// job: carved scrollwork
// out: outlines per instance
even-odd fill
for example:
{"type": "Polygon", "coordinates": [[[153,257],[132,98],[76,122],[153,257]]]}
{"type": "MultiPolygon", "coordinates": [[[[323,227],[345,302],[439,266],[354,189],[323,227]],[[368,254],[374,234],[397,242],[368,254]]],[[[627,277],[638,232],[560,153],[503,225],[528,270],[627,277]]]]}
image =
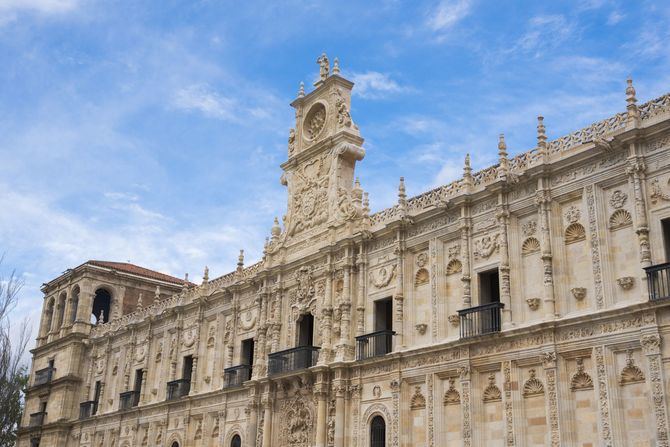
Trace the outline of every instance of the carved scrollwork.
{"type": "Polygon", "coordinates": [[[494,235],[487,235],[475,241],[474,246],[474,253],[475,257],[480,258],[486,259],[490,257],[493,253],[497,251],[499,247],[499,241],[498,243],[499,233],[494,235]]]}
{"type": "Polygon", "coordinates": [[[374,286],[379,289],[388,286],[395,276],[397,267],[397,264],[392,264],[394,265],[381,267],[381,268],[371,275],[371,281],[374,286]]]}

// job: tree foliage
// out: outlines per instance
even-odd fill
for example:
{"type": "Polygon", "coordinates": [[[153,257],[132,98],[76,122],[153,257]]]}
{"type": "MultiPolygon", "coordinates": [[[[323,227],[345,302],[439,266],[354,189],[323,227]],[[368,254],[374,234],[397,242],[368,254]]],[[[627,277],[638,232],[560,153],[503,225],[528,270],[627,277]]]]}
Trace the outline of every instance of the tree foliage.
{"type": "Polygon", "coordinates": [[[2,273],[3,257],[0,257],[0,447],[9,447],[15,444],[17,431],[23,411],[23,393],[28,381],[27,369],[23,357],[27,345],[29,332],[27,320],[23,320],[15,332],[12,327],[11,314],[17,305],[18,295],[23,283],[14,270],[6,278],[2,273]]]}

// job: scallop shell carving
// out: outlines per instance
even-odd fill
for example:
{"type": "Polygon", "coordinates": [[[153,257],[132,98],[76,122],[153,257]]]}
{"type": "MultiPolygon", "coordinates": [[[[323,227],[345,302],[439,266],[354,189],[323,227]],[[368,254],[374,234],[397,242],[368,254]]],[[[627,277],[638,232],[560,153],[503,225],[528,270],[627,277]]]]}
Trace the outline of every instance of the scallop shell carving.
{"type": "Polygon", "coordinates": [[[450,275],[462,272],[462,262],[456,259],[452,259],[448,264],[446,268],[446,275],[450,275]]]}
{"type": "Polygon", "coordinates": [[[445,393],[443,399],[443,405],[449,405],[460,404],[460,394],[455,388],[455,379],[450,377],[449,382],[449,389],[445,393]]]}
{"type": "Polygon", "coordinates": [[[610,229],[616,229],[631,225],[632,223],[632,217],[630,213],[626,210],[622,209],[618,209],[610,216],[609,221],[609,225],[610,229]]]}
{"type": "Polygon", "coordinates": [[[529,370],[530,377],[525,383],[523,389],[523,397],[530,397],[544,394],[544,386],[541,381],[537,379],[535,370],[533,369],[529,370]]]}
{"type": "Polygon", "coordinates": [[[426,284],[429,282],[429,272],[425,268],[421,268],[416,272],[415,279],[415,286],[418,286],[426,284]]]}
{"type": "Polygon", "coordinates": [[[529,237],[523,242],[522,247],[522,254],[526,255],[534,253],[540,250],[540,243],[538,239],[534,237],[529,237]]]}
{"type": "Polygon", "coordinates": [[[593,383],[592,379],[589,374],[585,372],[585,369],[582,358],[576,358],[577,366],[577,372],[572,376],[570,386],[571,391],[588,390],[593,389],[593,383]]]}
{"type": "Polygon", "coordinates": [[[565,233],[565,243],[571,243],[581,241],[586,239],[586,233],[584,228],[581,224],[577,223],[572,223],[566,228],[565,233]]]}
{"type": "Polygon", "coordinates": [[[497,386],[495,383],[495,375],[490,373],[488,380],[489,380],[489,384],[486,388],[483,393],[483,402],[493,402],[500,401],[502,398],[501,390],[497,386]]]}

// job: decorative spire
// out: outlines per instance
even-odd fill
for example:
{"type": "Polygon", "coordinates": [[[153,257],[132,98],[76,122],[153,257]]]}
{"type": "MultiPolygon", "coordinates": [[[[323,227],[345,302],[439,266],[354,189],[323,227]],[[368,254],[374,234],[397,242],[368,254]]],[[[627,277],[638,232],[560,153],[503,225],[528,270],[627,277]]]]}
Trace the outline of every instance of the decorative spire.
{"type": "Polygon", "coordinates": [[[160,299],[160,287],[161,286],[157,285],[155,291],[154,301],[156,301],[160,299]]]}
{"type": "Polygon", "coordinates": [[[141,292],[140,291],[137,303],[137,308],[140,309],[143,307],[143,293],[141,292]]]}
{"type": "Polygon", "coordinates": [[[185,273],[184,278],[184,282],[182,288],[184,291],[188,289],[189,279],[189,274],[187,273],[185,273]]]}
{"type": "Polygon", "coordinates": [[[277,240],[281,234],[281,228],[279,224],[278,219],[279,218],[275,217],[271,232],[272,238],[273,241],[277,240]]]}
{"type": "Polygon", "coordinates": [[[504,134],[501,133],[499,136],[498,149],[499,159],[498,178],[502,179],[506,179],[508,171],[508,160],[507,147],[505,141],[504,134]]]}
{"type": "Polygon", "coordinates": [[[339,75],[340,73],[339,59],[336,56],[333,62],[333,67],[332,71],[333,75],[339,75]]]}
{"type": "Polygon", "coordinates": [[[628,119],[628,121],[633,124],[637,124],[637,121],[639,121],[640,114],[637,105],[636,91],[633,85],[633,79],[629,76],[627,80],[626,96],[628,119]]]}
{"type": "Polygon", "coordinates": [[[241,249],[238,258],[237,267],[237,271],[240,272],[243,270],[244,266],[244,250],[241,249]]]}
{"type": "Polygon", "coordinates": [[[203,285],[208,283],[209,281],[209,270],[208,266],[205,266],[203,275],[202,279],[202,283],[203,285]]]}
{"type": "Polygon", "coordinates": [[[352,201],[357,208],[360,209],[362,203],[363,191],[360,185],[360,182],[358,178],[356,178],[354,184],[354,186],[351,193],[352,199],[352,201]]]}
{"type": "Polygon", "coordinates": [[[299,87],[298,94],[298,98],[301,98],[305,96],[304,82],[301,81],[299,87]]]}
{"type": "Polygon", "coordinates": [[[369,196],[368,192],[364,192],[363,197],[362,205],[363,209],[363,214],[365,215],[369,215],[370,211],[369,204],[369,196]]]}
{"type": "Polygon", "coordinates": [[[472,171],[470,161],[470,156],[468,152],[465,157],[463,171],[463,177],[466,187],[468,187],[472,186],[473,181],[472,176],[472,171]]]}
{"type": "Polygon", "coordinates": [[[398,204],[403,211],[405,209],[407,204],[406,195],[406,190],[405,186],[404,177],[400,177],[400,180],[398,188],[398,204]]]}
{"type": "Polygon", "coordinates": [[[537,126],[537,146],[541,151],[546,150],[547,143],[546,130],[545,126],[543,122],[544,117],[540,115],[537,118],[538,123],[537,126]]]}

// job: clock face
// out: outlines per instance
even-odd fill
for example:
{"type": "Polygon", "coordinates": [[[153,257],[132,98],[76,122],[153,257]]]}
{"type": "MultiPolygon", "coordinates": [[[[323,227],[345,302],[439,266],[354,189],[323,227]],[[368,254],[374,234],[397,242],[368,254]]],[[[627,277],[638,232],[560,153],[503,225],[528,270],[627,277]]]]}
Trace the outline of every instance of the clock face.
{"type": "Polygon", "coordinates": [[[308,141],[313,141],[322,133],[326,120],[326,109],[323,103],[316,103],[311,108],[306,116],[304,123],[304,130],[303,134],[308,141]]]}

